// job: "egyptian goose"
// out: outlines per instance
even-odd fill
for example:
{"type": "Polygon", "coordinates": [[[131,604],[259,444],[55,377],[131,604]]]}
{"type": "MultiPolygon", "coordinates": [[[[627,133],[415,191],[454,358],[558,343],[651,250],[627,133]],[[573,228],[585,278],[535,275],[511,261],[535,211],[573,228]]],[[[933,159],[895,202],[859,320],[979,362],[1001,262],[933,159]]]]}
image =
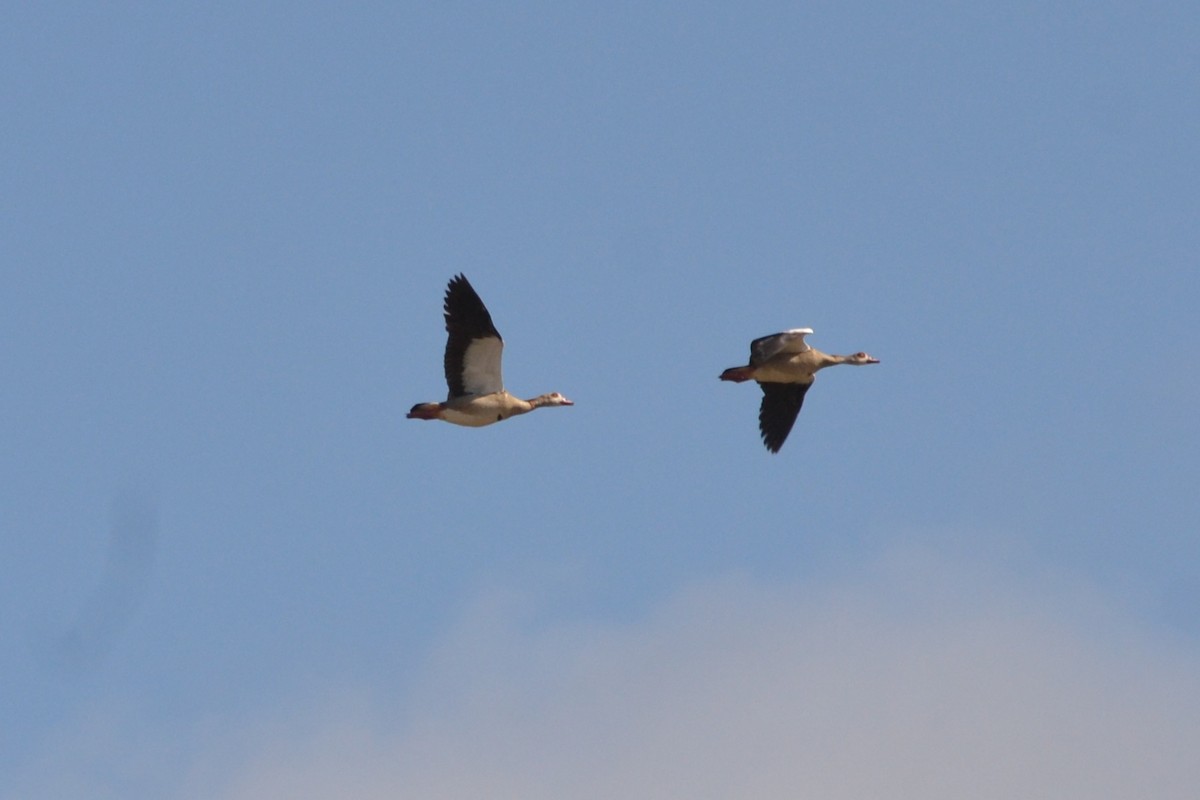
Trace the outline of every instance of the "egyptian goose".
{"type": "Polygon", "coordinates": [[[457,425],[480,427],[543,407],[554,406],[570,406],[574,403],[556,392],[525,400],[509,394],[503,387],[501,368],[503,341],[481,299],[464,276],[460,274],[449,281],[444,300],[444,316],[448,335],[444,358],[444,372],[449,389],[448,398],[445,402],[417,403],[406,415],[408,419],[443,420],[457,425]]]}
{"type": "Polygon", "coordinates": [[[806,343],[805,336],[814,332],[809,328],[797,328],[752,340],[750,363],[745,366],[728,368],[719,376],[721,380],[740,382],[752,379],[759,383],[763,392],[759,415],[759,426],[764,444],[770,452],[777,453],[783,445],[795,422],[807,391],[812,384],[817,371],[826,367],[841,364],[864,365],[880,362],[864,352],[847,355],[832,355],[816,350],[806,343]]]}

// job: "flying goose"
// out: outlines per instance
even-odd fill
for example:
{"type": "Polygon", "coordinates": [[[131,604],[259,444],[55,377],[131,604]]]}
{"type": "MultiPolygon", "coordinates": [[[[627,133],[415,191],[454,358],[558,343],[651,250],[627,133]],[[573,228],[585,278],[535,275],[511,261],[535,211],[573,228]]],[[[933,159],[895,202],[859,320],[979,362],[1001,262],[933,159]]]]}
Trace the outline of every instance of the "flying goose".
{"type": "Polygon", "coordinates": [[[751,355],[749,365],[727,369],[719,376],[720,380],[740,382],[752,379],[759,383],[763,392],[759,415],[759,426],[764,444],[770,452],[777,453],[783,445],[795,422],[807,391],[812,384],[817,371],[826,367],[839,364],[874,364],[880,362],[863,351],[850,355],[830,355],[814,349],[804,340],[813,330],[809,328],[797,328],[755,339],[751,344],[751,355]]]}
{"type": "Polygon", "coordinates": [[[556,391],[527,400],[513,396],[504,389],[501,371],[503,341],[482,301],[463,274],[459,274],[449,281],[444,300],[444,316],[448,335],[444,358],[444,372],[449,389],[447,401],[418,403],[406,415],[408,419],[441,420],[462,426],[481,427],[542,407],[553,406],[570,406],[574,403],[556,391]]]}

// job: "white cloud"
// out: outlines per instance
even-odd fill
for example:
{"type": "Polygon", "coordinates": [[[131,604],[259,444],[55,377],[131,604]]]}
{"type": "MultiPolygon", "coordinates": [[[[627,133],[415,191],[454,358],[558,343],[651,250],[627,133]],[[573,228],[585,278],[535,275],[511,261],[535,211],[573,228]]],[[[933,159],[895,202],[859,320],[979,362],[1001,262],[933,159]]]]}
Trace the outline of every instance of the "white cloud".
{"type": "Polygon", "coordinates": [[[497,594],[483,598],[436,650],[399,729],[383,723],[361,703],[347,704],[300,728],[265,733],[217,794],[226,800],[258,798],[600,798],[976,798],[1193,798],[1200,783],[1200,660],[1193,649],[1151,635],[1087,589],[1008,575],[929,557],[913,556],[889,561],[848,580],[820,585],[779,586],[736,577],[691,586],[635,624],[543,627],[528,624],[522,598],[497,594]]]}

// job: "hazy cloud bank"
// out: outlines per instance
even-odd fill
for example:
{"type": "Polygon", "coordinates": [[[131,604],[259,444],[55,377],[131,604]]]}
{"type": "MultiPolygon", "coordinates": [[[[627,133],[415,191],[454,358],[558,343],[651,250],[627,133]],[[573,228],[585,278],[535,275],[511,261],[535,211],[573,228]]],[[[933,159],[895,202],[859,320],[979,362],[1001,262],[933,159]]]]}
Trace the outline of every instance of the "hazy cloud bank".
{"type": "Polygon", "coordinates": [[[483,597],[436,649],[401,725],[396,726],[367,704],[350,703],[301,726],[280,726],[249,741],[236,766],[208,763],[195,774],[223,777],[221,798],[556,798],[672,797],[841,798],[1192,798],[1200,784],[1200,661],[1194,648],[1146,630],[1086,587],[991,573],[970,565],[914,556],[890,560],[844,580],[816,585],[768,585],[738,576],[691,586],[633,625],[532,626],[521,596],[498,593],[483,597]]]}

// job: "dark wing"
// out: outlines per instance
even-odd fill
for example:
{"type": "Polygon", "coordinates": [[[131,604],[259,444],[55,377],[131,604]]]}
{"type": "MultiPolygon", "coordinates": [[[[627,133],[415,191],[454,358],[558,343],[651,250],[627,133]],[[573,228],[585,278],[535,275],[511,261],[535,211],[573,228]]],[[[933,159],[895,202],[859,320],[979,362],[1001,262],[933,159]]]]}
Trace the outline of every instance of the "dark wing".
{"type": "Polygon", "coordinates": [[[810,383],[760,383],[763,393],[759,416],[759,425],[762,438],[767,449],[773,453],[777,453],[785,442],[796,420],[801,408],[805,394],[811,385],[810,383]]]}
{"type": "Polygon", "coordinates": [[[460,274],[450,280],[445,294],[444,313],[448,336],[444,358],[444,368],[450,397],[492,393],[503,389],[501,366],[503,341],[481,299],[464,276],[460,274]]]}
{"type": "Polygon", "coordinates": [[[779,334],[774,334],[758,338],[752,341],[750,347],[750,357],[749,364],[755,366],[760,365],[777,352],[779,348],[774,344],[778,338],[779,334]]]}

